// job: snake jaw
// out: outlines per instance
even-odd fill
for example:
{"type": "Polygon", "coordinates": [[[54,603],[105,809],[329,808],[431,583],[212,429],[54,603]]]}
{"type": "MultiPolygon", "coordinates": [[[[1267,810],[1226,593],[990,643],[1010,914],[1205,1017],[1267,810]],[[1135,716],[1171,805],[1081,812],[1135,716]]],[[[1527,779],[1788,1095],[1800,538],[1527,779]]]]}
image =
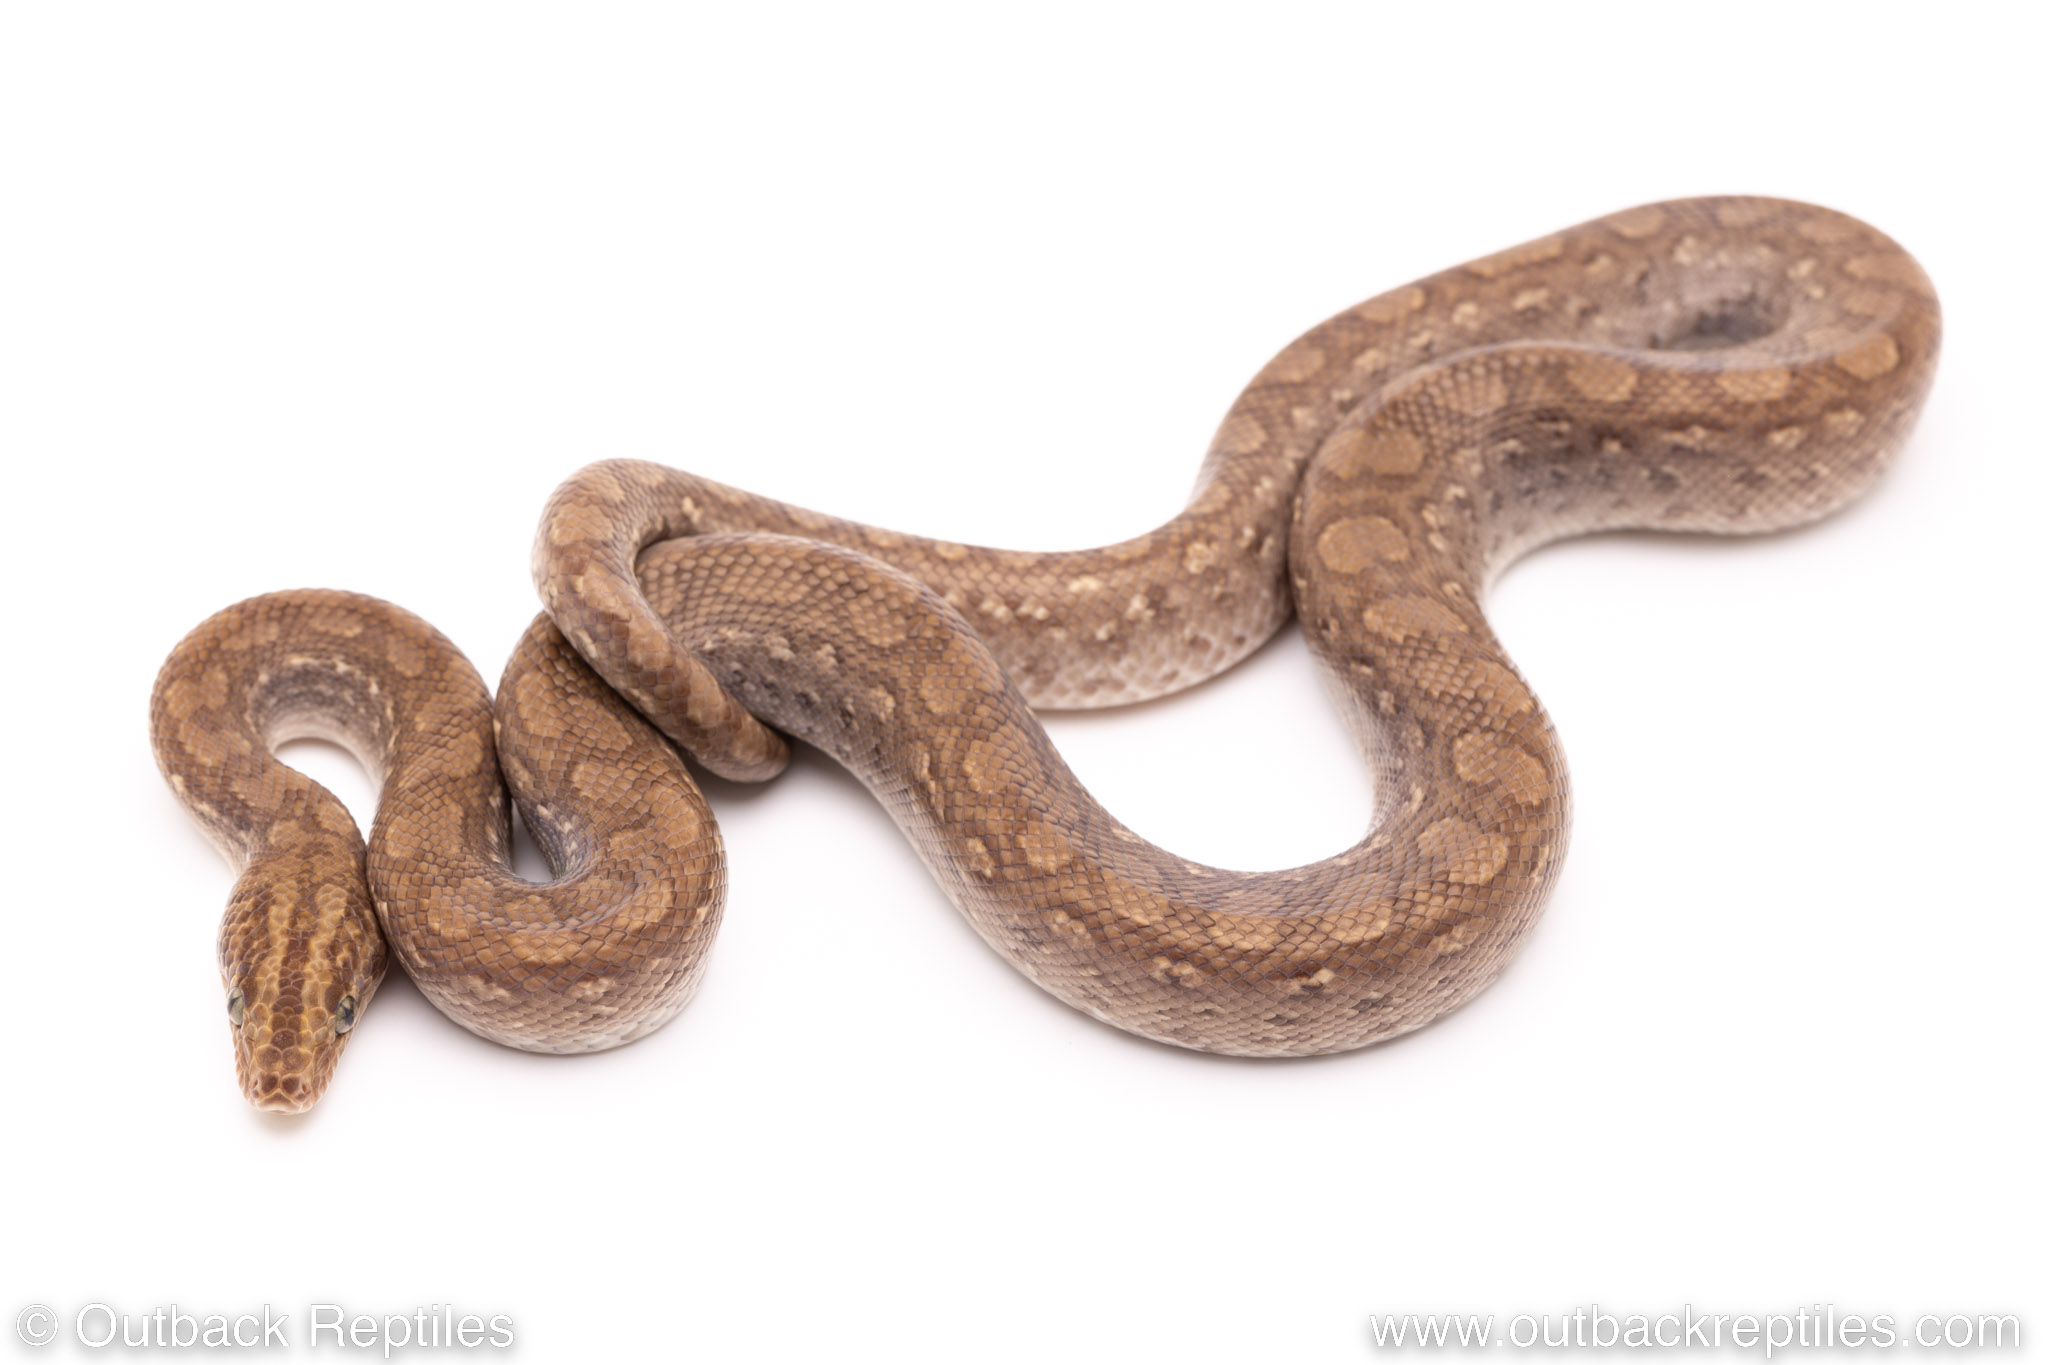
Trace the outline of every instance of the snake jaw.
{"type": "Polygon", "coordinates": [[[320,1086],[325,1082],[312,1082],[298,1076],[264,1073],[255,1078],[255,1085],[245,1082],[245,1093],[254,1107],[265,1112],[297,1114],[309,1111],[317,1101],[320,1086]]]}

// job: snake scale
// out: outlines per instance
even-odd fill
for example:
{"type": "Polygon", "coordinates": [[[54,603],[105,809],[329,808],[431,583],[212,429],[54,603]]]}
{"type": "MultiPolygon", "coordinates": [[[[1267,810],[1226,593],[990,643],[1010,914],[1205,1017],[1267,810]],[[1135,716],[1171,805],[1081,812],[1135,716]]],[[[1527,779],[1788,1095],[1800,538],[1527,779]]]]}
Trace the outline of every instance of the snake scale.
{"type": "Polygon", "coordinates": [[[1395,1037],[1455,1008],[1499,975],[1535,921],[1564,856],[1570,810],[1565,765],[1549,720],[1480,612],[1489,577],[1532,546],[1600,529],[1766,532],[1826,515],[1867,488],[1909,432],[1936,368],[1940,312],[1914,259],[1876,230],[1831,210],[1765,198],[1711,198],[1653,204],[1598,219],[1380,295],[1326,321],[1279,352],[1227,411],[1185,511],[1150,533],[1093,551],[1030,553],[970,547],[844,522],[651,464],[608,460],[576,472],[547,504],[532,566],[545,611],[520,642],[495,695],[433,627],[387,602],[329,590],[273,593],[227,608],[176,646],[151,696],[152,745],[171,788],[238,870],[217,953],[244,1094],[262,1109],[303,1111],[319,1098],[393,951],[433,1004],[475,1033],[524,1049],[565,1053],[615,1046],[659,1028],[691,998],[722,911],[727,876],[715,821],[677,751],[738,780],[772,776],[794,735],[849,767],[888,809],[954,902],[995,949],[1057,998],[1132,1033],[1192,1048],[1254,1057],[1332,1052],[1395,1037]],[[1164,694],[1216,674],[1256,648],[1294,613],[1375,774],[1375,817],[1356,846],[1307,867],[1255,874],[1204,867],[1147,844],[1095,803],[1055,753],[1030,708],[1105,706],[1164,694]],[[334,797],[272,756],[278,743],[306,734],[335,739],[357,754],[381,789],[367,843],[334,797]],[[508,789],[557,876],[537,885],[512,874],[508,789]]]}

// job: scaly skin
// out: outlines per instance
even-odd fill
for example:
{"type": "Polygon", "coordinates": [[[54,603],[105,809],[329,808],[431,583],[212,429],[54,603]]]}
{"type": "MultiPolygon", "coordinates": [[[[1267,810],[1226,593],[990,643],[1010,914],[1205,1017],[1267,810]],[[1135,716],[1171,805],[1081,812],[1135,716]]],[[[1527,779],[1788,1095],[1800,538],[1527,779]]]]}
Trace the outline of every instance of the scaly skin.
{"type": "Polygon", "coordinates": [[[1042,554],[974,548],[844,522],[650,464],[612,460],[583,469],[553,495],[535,543],[534,578],[557,626],[531,631],[500,689],[495,719],[507,776],[563,881],[539,888],[511,877],[489,699],[453,646],[398,608],[337,593],[256,598],[202,626],[166,663],[151,712],[158,757],[174,789],[242,871],[220,942],[245,1090],[261,1106],[300,1109],[317,1097],[383,966],[376,919],[427,996],[466,1026],[519,1047],[573,1052],[639,1037],[679,1011],[699,976],[725,886],[714,823],[675,757],[626,701],[718,773],[758,780],[786,761],[781,729],[833,753],[877,793],[984,938],[1051,993],[1121,1028],[1188,1047],[1250,1056],[1330,1052],[1400,1035],[1458,1006],[1500,973],[1537,919],[1566,847],[1570,793],[1551,724],[1479,611],[1490,577],[1515,556],[1560,536],[1627,527],[1735,533],[1779,529],[1821,516],[1864,491],[1900,446],[1932,381],[1941,330],[1933,290],[1911,257],[1872,228],[1830,211],[1769,199],[1704,199],[1645,206],[1587,223],[1368,300],[1302,336],[1258,375],[1223,420],[1187,510],[1159,529],[1103,549],[1042,554]],[[1100,705],[1161,694],[1219,672],[1270,636],[1293,609],[1376,773],[1376,818],[1355,847],[1306,868],[1256,875],[1200,866],[1144,843],[1093,802],[1053,752],[1029,707],[1100,705]],[[337,803],[268,752],[293,733],[325,733],[353,746],[384,784],[367,855],[337,803]]]}

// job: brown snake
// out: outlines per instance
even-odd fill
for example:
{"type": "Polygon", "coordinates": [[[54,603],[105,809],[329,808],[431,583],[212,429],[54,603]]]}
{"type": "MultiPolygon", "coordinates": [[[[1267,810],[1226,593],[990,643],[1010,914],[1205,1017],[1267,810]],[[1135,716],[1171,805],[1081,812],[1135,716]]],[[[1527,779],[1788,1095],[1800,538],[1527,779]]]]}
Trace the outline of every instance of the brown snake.
{"type": "Polygon", "coordinates": [[[548,503],[533,568],[547,612],[519,644],[496,700],[449,641],[403,610],[362,596],[302,590],[251,599],[201,624],[169,657],[151,699],[154,751],[177,795],[240,870],[218,946],[244,1092],[257,1106],[297,1111],[314,1103],[383,971],[387,940],[428,998],[466,1028],[521,1048],[562,1052],[612,1047],[660,1027],[692,994],[722,909],[725,873],[714,820],[661,730],[712,770],[745,780],[772,776],[788,756],[778,730],[823,748],[875,792],[983,938],[1045,989],[1099,1018],[1149,1038],[1240,1056],[1327,1053],[1394,1037],[1457,1007],[1498,975],[1534,922],[1565,852],[1566,771],[1550,724],[1478,609],[1490,576],[1534,545],[1613,527],[1754,533],[1821,517],[1867,488],[1909,431],[1936,367],[1940,316],[1930,282],[1904,250],[1856,219],[1789,201],[1725,198],[1654,204],[1599,219],[1376,297],[1316,327],[1269,362],[1224,417],[1186,511],[1147,535],[1097,550],[1038,554],[965,547],[839,521],[653,465],[615,461],[582,469],[548,503]],[[1145,843],[1096,804],[1058,758],[1029,708],[1108,705],[1163,694],[1224,670],[1270,636],[1293,610],[1375,771],[1375,818],[1358,845],[1316,864],[1268,874],[1206,868],[1145,843]],[[382,786],[368,848],[335,798],[271,756],[278,742],[311,733],[347,744],[382,786]],[[543,886],[515,878],[499,767],[559,879],[543,886]]]}

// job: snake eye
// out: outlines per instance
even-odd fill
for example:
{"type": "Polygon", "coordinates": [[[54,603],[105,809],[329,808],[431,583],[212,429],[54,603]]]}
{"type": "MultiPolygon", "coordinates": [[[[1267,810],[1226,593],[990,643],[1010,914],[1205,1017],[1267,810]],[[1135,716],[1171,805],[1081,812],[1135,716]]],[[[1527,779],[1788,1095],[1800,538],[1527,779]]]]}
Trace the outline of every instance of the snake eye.
{"type": "Polygon", "coordinates": [[[347,995],[341,1000],[336,1009],[333,1023],[334,1031],[337,1036],[344,1035],[351,1031],[356,1021],[356,998],[352,995],[347,995]]]}
{"type": "Polygon", "coordinates": [[[243,989],[238,986],[228,992],[226,1004],[228,1016],[232,1026],[238,1028],[243,1024],[246,1008],[246,997],[243,989]]]}

